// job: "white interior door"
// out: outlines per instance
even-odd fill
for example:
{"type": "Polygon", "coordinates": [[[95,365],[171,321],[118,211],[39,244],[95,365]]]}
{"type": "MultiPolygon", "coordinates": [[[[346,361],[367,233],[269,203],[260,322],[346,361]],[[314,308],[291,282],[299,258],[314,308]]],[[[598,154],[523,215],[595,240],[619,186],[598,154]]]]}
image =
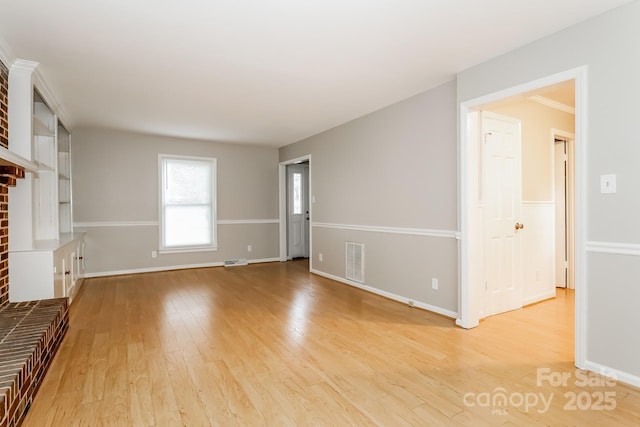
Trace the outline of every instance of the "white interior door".
{"type": "Polygon", "coordinates": [[[485,235],[484,244],[485,283],[484,304],[484,314],[488,316],[508,311],[522,307],[522,270],[520,233],[524,232],[521,220],[522,188],[521,163],[521,133],[519,120],[487,112],[482,112],[482,193],[485,235]]]}
{"type": "Polygon", "coordinates": [[[307,191],[308,183],[308,164],[296,164],[287,166],[287,189],[288,193],[287,202],[288,246],[288,259],[305,257],[309,256],[308,240],[309,230],[308,231],[309,213],[307,191]]]}

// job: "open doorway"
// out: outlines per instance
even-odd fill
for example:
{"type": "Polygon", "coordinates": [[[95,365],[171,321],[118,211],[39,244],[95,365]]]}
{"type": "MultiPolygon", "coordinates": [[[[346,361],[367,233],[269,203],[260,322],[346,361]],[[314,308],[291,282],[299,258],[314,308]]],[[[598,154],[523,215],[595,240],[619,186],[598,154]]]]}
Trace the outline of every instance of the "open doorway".
{"type": "Polygon", "coordinates": [[[484,220],[478,226],[484,229],[483,254],[485,289],[483,296],[482,317],[490,316],[556,297],[556,287],[566,287],[569,282],[573,283],[572,234],[573,217],[571,208],[573,198],[572,143],[575,130],[575,83],[571,80],[491,103],[479,106],[480,124],[478,151],[479,170],[481,175],[478,208],[484,220]]]}
{"type": "Polygon", "coordinates": [[[310,258],[309,267],[312,268],[311,261],[312,236],[311,223],[312,214],[311,207],[311,156],[307,155],[279,163],[279,231],[280,261],[285,261],[297,258],[310,258]]]}
{"type": "MultiPolygon", "coordinates": [[[[585,308],[586,304],[581,280],[584,274],[581,270],[584,265],[584,197],[583,193],[585,162],[584,158],[586,129],[585,116],[586,68],[572,70],[472,100],[460,103],[460,225],[461,233],[460,256],[460,301],[458,325],[467,328],[478,326],[480,318],[485,317],[485,297],[487,288],[485,254],[486,249],[485,220],[486,208],[482,202],[482,146],[479,142],[484,137],[480,110],[496,110],[515,99],[531,98],[538,95],[537,91],[569,81],[575,82],[575,140],[575,200],[573,204],[575,215],[572,240],[575,251],[575,265],[573,278],[575,285],[575,365],[580,368],[584,368],[586,349],[585,331],[586,325],[585,308]]],[[[547,286],[551,283],[550,296],[555,295],[555,271],[554,264],[555,240],[553,175],[551,171],[554,165],[552,161],[553,137],[549,131],[543,141],[549,153],[549,178],[543,190],[529,189],[529,194],[537,195],[540,190],[544,197],[529,200],[525,190],[522,206],[537,214],[535,218],[527,218],[524,210],[520,221],[516,220],[509,226],[513,228],[523,225],[525,231],[538,228],[533,224],[551,216],[551,237],[547,234],[543,243],[550,249],[544,253],[551,259],[546,264],[546,271],[535,270],[526,272],[532,258],[523,253],[522,273],[528,274],[530,284],[542,279],[547,286]]],[[[534,293],[535,289],[528,289],[529,302],[523,297],[522,305],[544,299],[544,293],[534,293]]],[[[510,243],[518,245],[518,237],[510,243]]],[[[531,237],[538,238],[538,234],[534,232],[531,237]]],[[[513,266],[519,262],[515,258],[513,266]]],[[[541,183],[533,182],[535,186],[541,183]]]]}

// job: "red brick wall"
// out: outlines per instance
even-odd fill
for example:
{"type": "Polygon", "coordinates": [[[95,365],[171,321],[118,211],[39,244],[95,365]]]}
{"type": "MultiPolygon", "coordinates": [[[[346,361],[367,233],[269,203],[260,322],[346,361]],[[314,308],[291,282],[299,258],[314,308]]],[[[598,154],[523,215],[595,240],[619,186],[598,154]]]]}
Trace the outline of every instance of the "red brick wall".
{"type": "Polygon", "coordinates": [[[8,69],[0,60],[0,146],[8,149],[8,69]]]}
{"type": "MultiPolygon", "coordinates": [[[[5,185],[0,185],[0,307],[8,302],[8,211],[8,189],[5,185]]],[[[8,149],[8,68],[0,61],[0,146],[8,149]]]]}
{"type": "Polygon", "coordinates": [[[8,187],[4,185],[0,185],[0,308],[8,302],[9,292],[8,256],[8,187]]]}
{"type": "MultiPolygon", "coordinates": [[[[8,214],[8,187],[16,185],[16,180],[24,177],[25,172],[23,168],[13,165],[6,164],[0,165],[0,307],[2,307],[9,301],[9,282],[8,241],[9,237],[8,214]]],[[[8,149],[8,69],[0,60],[0,146],[8,149]]]]}
{"type": "MultiPolygon", "coordinates": [[[[16,185],[16,179],[24,177],[24,170],[18,167],[1,165],[0,168],[0,307],[4,306],[8,301],[9,297],[8,236],[9,232],[8,221],[8,187],[16,185]]],[[[0,61],[0,146],[8,149],[8,68],[0,61]]]]}

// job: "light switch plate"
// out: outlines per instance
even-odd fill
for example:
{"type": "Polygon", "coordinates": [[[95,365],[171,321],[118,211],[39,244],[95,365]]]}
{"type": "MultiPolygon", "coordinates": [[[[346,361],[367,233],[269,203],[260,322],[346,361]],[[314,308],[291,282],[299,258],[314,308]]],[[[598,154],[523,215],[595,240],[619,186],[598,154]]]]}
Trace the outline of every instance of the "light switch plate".
{"type": "Polygon", "coordinates": [[[616,174],[608,174],[606,175],[600,175],[600,192],[603,194],[616,193],[616,174]]]}

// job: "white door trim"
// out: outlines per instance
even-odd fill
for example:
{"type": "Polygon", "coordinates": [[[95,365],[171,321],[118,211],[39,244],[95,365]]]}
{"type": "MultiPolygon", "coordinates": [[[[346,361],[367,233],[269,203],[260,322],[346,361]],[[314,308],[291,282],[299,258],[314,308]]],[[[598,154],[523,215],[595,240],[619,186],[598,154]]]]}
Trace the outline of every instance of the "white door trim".
{"type": "MultiPolygon", "coordinates": [[[[309,197],[311,197],[312,166],[311,161],[311,154],[280,162],[279,165],[279,258],[281,262],[287,261],[287,199],[286,182],[287,178],[286,173],[286,166],[307,161],[309,162],[309,177],[308,181],[309,197]]],[[[312,235],[313,231],[310,226],[309,235],[309,246],[310,250],[309,259],[309,268],[312,269],[313,258],[312,247],[312,235]]],[[[310,223],[312,219],[312,202],[309,205],[309,211],[310,223]]]]}
{"type": "Polygon", "coordinates": [[[583,370],[586,365],[587,295],[585,263],[586,257],[585,240],[586,232],[586,155],[588,147],[587,128],[587,65],[576,68],[473,99],[459,102],[459,132],[460,136],[459,153],[459,228],[461,232],[460,251],[459,284],[460,296],[458,325],[464,328],[472,328],[479,325],[481,305],[481,280],[472,277],[470,266],[478,255],[476,250],[470,242],[475,211],[472,207],[478,202],[473,199],[473,186],[477,184],[477,176],[473,176],[473,162],[477,162],[477,151],[471,150],[473,129],[469,129],[469,116],[475,108],[484,104],[569,80],[575,80],[576,102],[575,175],[575,281],[576,285],[575,298],[575,365],[583,370]]]}
{"type": "MultiPolygon", "coordinates": [[[[567,142],[567,164],[569,176],[568,175],[567,198],[570,202],[569,206],[565,206],[566,214],[570,214],[572,219],[575,217],[574,206],[571,202],[575,200],[574,182],[573,175],[574,170],[575,134],[554,128],[551,132],[552,171],[554,171],[552,182],[552,192],[555,200],[555,186],[558,178],[555,174],[555,142],[556,138],[564,138],[567,142]]],[[[566,281],[566,289],[575,289],[575,279],[574,275],[575,263],[575,239],[573,225],[573,221],[567,222],[567,235],[569,239],[565,243],[568,249],[567,260],[569,266],[566,281]]],[[[556,253],[554,255],[554,264],[557,259],[556,253]]]]}

